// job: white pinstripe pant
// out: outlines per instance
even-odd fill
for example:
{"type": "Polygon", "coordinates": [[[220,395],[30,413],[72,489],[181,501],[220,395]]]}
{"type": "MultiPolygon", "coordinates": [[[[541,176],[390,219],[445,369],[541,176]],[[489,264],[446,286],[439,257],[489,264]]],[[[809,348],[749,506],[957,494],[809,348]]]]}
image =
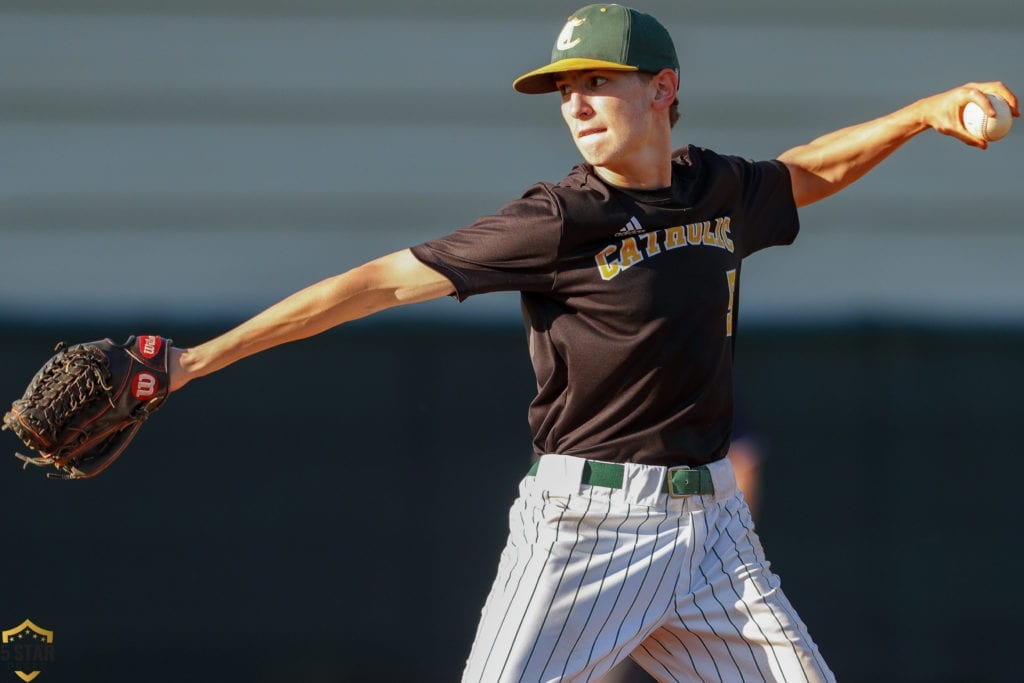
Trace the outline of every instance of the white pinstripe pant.
{"type": "Polygon", "coordinates": [[[510,532],[463,676],[463,683],[598,681],[617,662],[630,655],[659,681],[767,681],[806,682],[835,681],[805,628],[781,590],[779,580],[770,570],[727,458],[710,465],[716,494],[673,499],[660,492],[666,468],[627,464],[622,489],[580,484],[584,460],[565,455],[544,455],[536,476],[525,478],[510,513],[510,532]]]}

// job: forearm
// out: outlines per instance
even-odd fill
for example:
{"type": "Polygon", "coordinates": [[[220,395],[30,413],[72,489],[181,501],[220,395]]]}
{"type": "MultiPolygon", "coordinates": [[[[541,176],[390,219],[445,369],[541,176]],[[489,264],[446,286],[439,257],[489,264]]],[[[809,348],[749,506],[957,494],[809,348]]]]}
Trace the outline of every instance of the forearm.
{"type": "Polygon", "coordinates": [[[174,350],[172,360],[171,389],[177,390],[192,380],[219,370],[244,358],[279,345],[310,337],[342,324],[394,306],[436,298],[452,292],[452,287],[447,280],[419,263],[407,252],[390,255],[312,285],[291,295],[226,333],[192,348],[174,350]]]}
{"type": "Polygon", "coordinates": [[[799,207],[835,194],[862,177],[909,140],[930,127],[923,116],[922,102],[916,102],[897,111],[870,121],[840,129],[820,137],[806,144],[795,147],[779,155],[778,159],[786,163],[794,177],[794,187],[801,190],[794,193],[799,207]]]}
{"type": "Polygon", "coordinates": [[[965,128],[961,117],[964,107],[972,101],[990,116],[996,114],[984,93],[992,93],[1007,101],[1014,117],[1019,116],[1017,98],[1002,82],[970,83],[917,101],[888,115],[824,135],[807,144],[792,148],[777,157],[789,167],[793,184],[794,198],[798,206],[809,204],[836,193],[862,177],[906,142],[923,131],[931,129],[975,147],[987,148],[987,140],[976,137],[965,128]]]}
{"type": "Polygon", "coordinates": [[[285,343],[309,337],[341,324],[387,307],[389,292],[367,288],[359,271],[355,270],[319,282],[290,296],[222,335],[182,352],[181,363],[191,379],[216,371],[248,356],[285,343]]]}

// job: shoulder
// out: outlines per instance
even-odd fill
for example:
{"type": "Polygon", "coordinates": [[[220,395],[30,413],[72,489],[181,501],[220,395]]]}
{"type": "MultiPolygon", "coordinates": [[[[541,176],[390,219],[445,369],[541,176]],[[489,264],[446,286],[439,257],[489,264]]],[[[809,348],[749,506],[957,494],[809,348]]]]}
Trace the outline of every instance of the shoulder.
{"type": "Polygon", "coordinates": [[[728,178],[743,186],[768,180],[772,181],[789,180],[789,172],[785,164],[775,159],[759,160],[737,155],[720,153],[706,148],[690,145],[679,149],[673,153],[673,162],[685,172],[698,177],[714,177],[719,181],[728,178]]]}
{"type": "Polygon", "coordinates": [[[721,153],[711,149],[694,145],[687,145],[673,151],[672,156],[673,163],[680,167],[698,170],[731,169],[765,165],[784,166],[776,160],[757,160],[752,158],[734,154],[721,153]]]}
{"type": "Polygon", "coordinates": [[[695,174],[709,171],[719,167],[728,166],[730,157],[716,152],[710,149],[691,144],[678,148],[672,152],[672,160],[676,170],[683,170],[695,174]]]}
{"type": "Polygon", "coordinates": [[[585,163],[581,163],[574,166],[568,174],[555,184],[550,185],[551,190],[555,197],[600,200],[606,199],[610,194],[610,188],[594,171],[593,167],[585,163]]]}
{"type": "Polygon", "coordinates": [[[693,145],[688,145],[674,151],[672,156],[674,177],[686,183],[707,188],[722,189],[722,184],[742,183],[748,161],[736,156],[721,154],[710,149],[693,145]]]}
{"type": "Polygon", "coordinates": [[[540,181],[528,187],[520,197],[505,204],[494,216],[514,226],[520,226],[524,223],[543,224],[547,230],[554,227],[564,228],[565,224],[592,221],[604,211],[612,200],[612,191],[593,171],[587,164],[579,164],[572,169],[568,175],[556,182],[540,181]]]}
{"type": "Polygon", "coordinates": [[[693,145],[688,145],[674,151],[672,156],[673,162],[677,169],[696,175],[723,172],[731,173],[743,167],[756,163],[751,160],[739,156],[720,153],[710,149],[693,145]]]}

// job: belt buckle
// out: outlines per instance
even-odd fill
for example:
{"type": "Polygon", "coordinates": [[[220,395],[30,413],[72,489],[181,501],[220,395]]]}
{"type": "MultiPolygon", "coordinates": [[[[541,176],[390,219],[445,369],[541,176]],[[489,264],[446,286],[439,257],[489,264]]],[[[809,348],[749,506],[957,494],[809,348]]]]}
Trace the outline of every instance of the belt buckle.
{"type": "Polygon", "coordinates": [[[673,475],[676,470],[691,470],[690,466],[676,466],[668,468],[666,476],[667,482],[667,492],[670,498],[684,498],[693,494],[685,493],[677,493],[674,489],[674,482],[673,475]]]}

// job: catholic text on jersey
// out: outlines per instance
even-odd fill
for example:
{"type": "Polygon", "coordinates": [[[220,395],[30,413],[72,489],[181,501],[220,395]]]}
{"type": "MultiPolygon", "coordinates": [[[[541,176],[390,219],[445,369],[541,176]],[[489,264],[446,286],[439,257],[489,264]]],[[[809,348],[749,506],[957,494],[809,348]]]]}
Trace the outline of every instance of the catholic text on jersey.
{"type": "Polygon", "coordinates": [[[641,233],[627,237],[605,247],[595,255],[595,260],[603,280],[611,280],[627,269],[647,258],[652,258],[668,251],[684,247],[703,246],[724,249],[732,253],[735,247],[730,235],[730,217],[726,216],[710,220],[641,233]]]}

